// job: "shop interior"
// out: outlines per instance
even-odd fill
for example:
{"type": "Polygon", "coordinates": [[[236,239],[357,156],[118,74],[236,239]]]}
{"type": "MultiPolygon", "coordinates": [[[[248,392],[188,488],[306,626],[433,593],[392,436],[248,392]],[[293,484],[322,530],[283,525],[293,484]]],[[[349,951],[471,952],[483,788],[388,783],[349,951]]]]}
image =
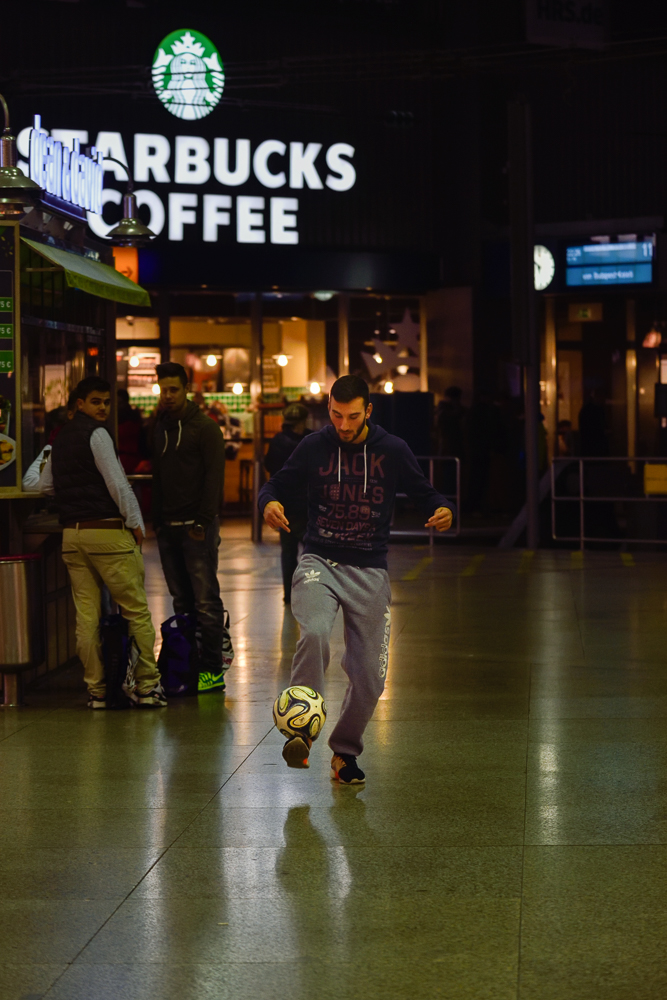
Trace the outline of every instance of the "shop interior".
{"type": "MultiPolygon", "coordinates": [[[[348,296],[326,291],[287,294],[276,291],[262,294],[262,421],[265,444],[281,428],[284,402],[302,400],[310,410],[309,427],[315,430],[327,421],[326,396],[342,365],[365,375],[373,392],[389,395],[418,392],[422,386],[420,347],[423,305],[420,298],[368,294],[348,296]]],[[[127,390],[131,406],[142,411],[149,437],[159,391],[155,382],[155,364],[165,356],[183,365],[190,376],[194,400],[219,422],[227,440],[227,463],[225,485],[225,508],[229,514],[248,511],[252,499],[253,411],[251,396],[252,294],[223,295],[205,292],[169,295],[169,316],[119,312],[116,323],[116,355],[118,388],[127,390]]],[[[430,426],[422,434],[430,451],[430,426]]]]}

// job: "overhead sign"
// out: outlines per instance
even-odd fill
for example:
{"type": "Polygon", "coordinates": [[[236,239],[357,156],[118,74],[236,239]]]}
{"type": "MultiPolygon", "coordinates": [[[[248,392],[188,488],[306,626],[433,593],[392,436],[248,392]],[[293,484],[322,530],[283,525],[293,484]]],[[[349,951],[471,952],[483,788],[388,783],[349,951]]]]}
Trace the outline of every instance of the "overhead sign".
{"type": "Polygon", "coordinates": [[[526,37],[528,42],[542,45],[597,49],[605,48],[608,37],[608,7],[607,0],[526,0],[526,37]]]}
{"type": "Polygon", "coordinates": [[[93,145],[90,157],[81,152],[79,139],[74,136],[71,148],[52,136],[41,127],[41,117],[35,114],[33,128],[29,130],[29,176],[50,196],[63,204],[60,208],[69,206],[79,210],[84,219],[86,212],[100,214],[103,207],[102,193],[104,176],[103,156],[93,145]]]}
{"type": "Polygon", "coordinates": [[[193,30],[181,29],[166,36],[157,48],[152,67],[153,84],[158,97],[166,109],[175,116],[184,120],[198,120],[208,115],[219,102],[224,86],[224,72],[217,49],[205,35],[193,30]]]}
{"type": "MultiPolygon", "coordinates": [[[[253,142],[247,138],[230,139],[220,136],[177,135],[171,138],[163,134],[142,132],[129,135],[108,131],[95,132],[94,161],[80,153],[80,146],[89,142],[89,131],[54,129],[49,137],[36,116],[34,129],[22,129],[17,138],[18,153],[30,156],[30,176],[50,191],[62,190],[86,200],[89,226],[96,235],[104,238],[118,221],[110,206],[103,218],[105,205],[121,206],[122,192],[115,187],[102,187],[103,172],[111,173],[124,186],[127,179],[126,169],[104,158],[108,156],[127,165],[135,183],[137,206],[147,209],[145,222],[157,236],[164,235],[170,242],[228,242],[293,246],[299,244],[299,192],[309,191],[307,197],[321,197],[317,192],[347,192],[355,186],[357,175],[353,161],[356,148],[345,142],[324,143],[269,139],[253,142]],[[67,163],[76,165],[66,174],[56,165],[67,163]],[[71,153],[61,142],[65,137],[75,145],[71,153]]],[[[21,161],[19,165],[26,173],[28,165],[21,161]]]]}
{"type": "Polygon", "coordinates": [[[566,286],[605,286],[624,284],[643,284],[652,282],[653,273],[654,238],[649,238],[639,241],[612,242],[572,246],[566,247],[566,286]]]}

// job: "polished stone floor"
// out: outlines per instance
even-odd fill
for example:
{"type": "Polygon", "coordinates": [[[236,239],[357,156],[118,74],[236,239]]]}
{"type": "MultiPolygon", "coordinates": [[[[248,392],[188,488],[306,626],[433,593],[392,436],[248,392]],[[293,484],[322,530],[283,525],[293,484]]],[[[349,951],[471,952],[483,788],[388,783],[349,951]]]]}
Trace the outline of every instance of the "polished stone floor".
{"type": "MultiPolygon", "coordinates": [[[[29,708],[0,714],[0,1000],[451,1000],[656,1000],[667,995],[667,564],[659,554],[530,552],[439,546],[434,551],[403,545],[390,553],[395,603],[388,687],[367,733],[366,789],[332,787],[325,741],[315,744],[310,771],[287,771],[270,714],[271,702],[286,681],[296,634],[293,620],[282,604],[275,539],[255,550],[232,524],[225,529],[220,575],[238,652],[225,699],[212,694],[155,712],[89,713],[80,687],[31,694],[29,708]]],[[[148,585],[156,623],[169,613],[153,545],[148,544],[148,585]]],[[[334,715],[345,685],[338,666],[331,668],[326,698],[334,715]]]]}

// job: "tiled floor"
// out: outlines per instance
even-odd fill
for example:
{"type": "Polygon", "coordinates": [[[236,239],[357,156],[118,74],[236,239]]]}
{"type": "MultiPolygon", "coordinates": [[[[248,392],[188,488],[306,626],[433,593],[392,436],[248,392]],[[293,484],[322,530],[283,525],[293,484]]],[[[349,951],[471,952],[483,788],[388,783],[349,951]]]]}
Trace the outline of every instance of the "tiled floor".
{"type": "MultiPolygon", "coordinates": [[[[29,708],[0,714],[0,1000],[432,1000],[656,1000],[667,995],[667,565],[662,555],[552,552],[525,553],[438,546],[434,552],[403,545],[391,551],[394,603],[390,681],[368,731],[364,790],[331,786],[325,740],[315,744],[310,771],[287,771],[280,756],[281,738],[271,725],[270,703],[286,681],[297,630],[282,602],[275,539],[255,550],[233,526],[226,527],[219,575],[232,619],[237,656],[225,700],[216,695],[173,703],[166,712],[88,713],[80,689],[31,695],[29,708]]],[[[148,545],[148,585],[156,623],[170,613],[153,547],[148,545]]],[[[338,666],[331,668],[326,699],[334,716],[345,685],[338,666]]]]}

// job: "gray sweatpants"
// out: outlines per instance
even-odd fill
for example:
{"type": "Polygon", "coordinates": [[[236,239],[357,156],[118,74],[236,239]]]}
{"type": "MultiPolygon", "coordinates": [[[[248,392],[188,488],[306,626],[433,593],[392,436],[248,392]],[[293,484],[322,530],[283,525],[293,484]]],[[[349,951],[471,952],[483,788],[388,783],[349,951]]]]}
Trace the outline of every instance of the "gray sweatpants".
{"type": "Polygon", "coordinates": [[[339,719],[331,734],[329,744],[334,753],[361,754],[363,747],[363,733],[372,716],[384,686],[388,663],[391,592],[387,570],[375,568],[363,568],[333,563],[319,556],[307,553],[302,556],[293,577],[291,604],[292,611],[300,626],[300,636],[292,666],[291,685],[305,684],[322,693],[324,686],[324,675],[330,660],[330,637],[339,607],[343,608],[345,644],[342,666],[349,680],[339,719]]]}

